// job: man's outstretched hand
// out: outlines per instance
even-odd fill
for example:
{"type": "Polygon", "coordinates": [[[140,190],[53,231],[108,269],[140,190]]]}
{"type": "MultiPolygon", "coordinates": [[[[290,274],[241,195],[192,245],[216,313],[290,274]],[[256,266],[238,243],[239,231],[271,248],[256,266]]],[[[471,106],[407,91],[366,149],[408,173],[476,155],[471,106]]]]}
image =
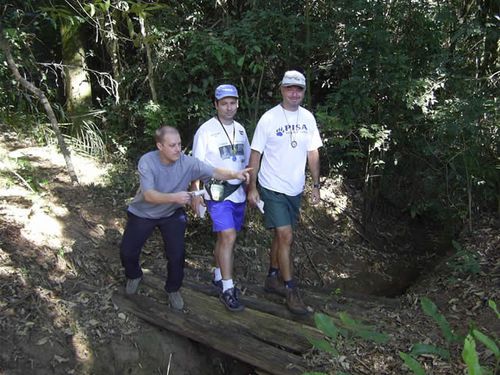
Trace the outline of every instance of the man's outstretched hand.
{"type": "Polygon", "coordinates": [[[254,168],[246,168],[237,172],[236,173],[236,178],[244,182],[248,183],[250,180],[250,171],[254,170],[252,169],[254,168]]]}

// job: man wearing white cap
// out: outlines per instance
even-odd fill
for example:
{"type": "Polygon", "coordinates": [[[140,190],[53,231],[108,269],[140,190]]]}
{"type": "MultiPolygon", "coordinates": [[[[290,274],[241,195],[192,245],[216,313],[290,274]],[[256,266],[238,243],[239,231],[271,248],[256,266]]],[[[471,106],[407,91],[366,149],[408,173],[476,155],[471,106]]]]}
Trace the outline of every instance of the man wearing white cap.
{"type": "Polygon", "coordinates": [[[253,168],[247,195],[249,203],[256,206],[262,200],[264,204],[264,223],[266,228],[274,230],[270,253],[270,267],[264,286],[265,291],[285,296],[288,309],[294,314],[307,314],[312,310],[303,303],[293,276],[293,267],[291,255],[291,246],[293,239],[293,231],[298,215],[305,182],[305,167],[307,162],[313,181],[311,201],[314,205],[320,202],[320,187],[319,180],[320,166],[318,149],[322,144],[315,119],[311,112],[301,106],[306,88],[306,81],[303,74],[293,69],[285,73],[280,85],[282,102],[263,114],[256,127],[251,144],[251,153],[249,166],[253,168]]]}
{"type": "MultiPolygon", "coordinates": [[[[229,311],[242,311],[244,307],[239,298],[239,290],[235,287],[232,274],[233,268],[233,251],[238,231],[240,231],[243,225],[246,205],[246,195],[244,187],[238,179],[225,182],[222,197],[217,197],[206,194],[193,199],[192,206],[195,212],[200,212],[200,208],[206,205],[213,223],[213,231],[217,233],[214,255],[216,267],[214,271],[213,285],[217,287],[220,293],[220,300],[229,311]]],[[[193,149],[193,156],[214,167],[225,168],[236,171],[248,165],[250,150],[248,138],[244,127],[234,120],[238,106],[238,92],[235,86],[228,84],[224,84],[216,87],[214,104],[217,111],[216,115],[201,125],[194,136],[193,149]]],[[[191,190],[197,190],[201,187],[199,181],[194,181],[191,186],[191,190]]],[[[205,189],[210,181],[204,181],[205,189]]]]}

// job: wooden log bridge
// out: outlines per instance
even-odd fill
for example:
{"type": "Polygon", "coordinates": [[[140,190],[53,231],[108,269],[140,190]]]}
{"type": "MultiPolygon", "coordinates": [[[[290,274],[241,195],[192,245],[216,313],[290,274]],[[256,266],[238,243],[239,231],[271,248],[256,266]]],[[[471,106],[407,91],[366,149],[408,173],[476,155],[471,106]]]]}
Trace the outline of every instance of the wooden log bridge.
{"type": "MultiPolygon", "coordinates": [[[[309,336],[317,339],[323,337],[322,333],[314,327],[313,315],[303,317],[291,314],[284,305],[284,298],[264,292],[261,285],[246,285],[241,298],[246,307],[243,312],[228,312],[218,298],[218,291],[210,284],[210,280],[196,281],[188,277],[185,278],[181,292],[186,305],[182,312],[171,309],[167,303],[167,298],[163,289],[164,279],[147,270],[137,295],[128,296],[121,292],[113,294],[113,302],[122,310],[131,313],[153,325],[166,329],[227,354],[271,374],[290,375],[301,374],[308,369],[304,354],[308,352],[312,346],[305,337],[309,336]]],[[[380,297],[352,294],[342,298],[348,302],[339,303],[337,298],[330,293],[323,291],[302,290],[303,300],[316,310],[332,315],[339,311],[346,311],[358,318],[371,313],[372,308],[377,309],[381,306],[390,310],[399,307],[399,301],[380,297]]]]}
{"type": "Polygon", "coordinates": [[[306,340],[306,335],[316,338],[322,337],[321,332],[312,326],[312,315],[302,318],[294,316],[288,312],[284,304],[266,300],[257,296],[243,295],[242,300],[246,307],[243,312],[229,312],[218,299],[216,289],[205,283],[185,280],[181,292],[185,302],[185,308],[182,312],[171,309],[167,304],[167,299],[163,290],[164,281],[150,273],[146,273],[140,287],[140,294],[129,296],[121,292],[113,294],[113,302],[122,310],[133,314],[154,325],[171,331],[208,346],[272,374],[286,375],[301,374],[306,370],[306,362],[303,356],[313,346],[306,340]]]}

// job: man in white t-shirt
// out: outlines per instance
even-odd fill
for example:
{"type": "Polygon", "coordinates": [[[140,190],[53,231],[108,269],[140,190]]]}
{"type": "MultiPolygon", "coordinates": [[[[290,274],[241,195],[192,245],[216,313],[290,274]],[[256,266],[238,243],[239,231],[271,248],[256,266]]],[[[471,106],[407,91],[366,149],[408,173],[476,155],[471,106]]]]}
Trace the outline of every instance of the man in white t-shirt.
{"type": "Polygon", "coordinates": [[[291,252],[291,246],[293,239],[293,228],[296,223],[305,182],[305,168],[307,162],[313,181],[312,195],[311,200],[314,205],[320,202],[320,186],[319,181],[320,165],[318,148],[323,146],[314,116],[306,109],[300,106],[304,97],[306,86],[306,81],[303,73],[293,70],[285,73],[280,86],[282,102],[263,114],[258,123],[253,136],[249,166],[253,168],[247,195],[250,204],[257,205],[261,199],[264,203],[264,221],[266,228],[274,230],[270,253],[270,267],[264,286],[266,291],[286,296],[287,309],[296,314],[307,314],[312,310],[303,303],[293,276],[291,252]],[[257,171],[259,187],[257,189],[257,171]]]}
{"type": "MultiPolygon", "coordinates": [[[[233,251],[238,231],[241,230],[244,220],[246,204],[246,194],[244,185],[237,179],[224,184],[224,195],[220,201],[207,193],[203,196],[196,197],[192,202],[192,207],[195,212],[200,212],[206,205],[213,223],[213,231],[217,233],[214,255],[216,266],[212,283],[219,289],[221,301],[229,311],[242,311],[244,307],[239,298],[239,290],[235,287],[232,274],[233,268],[233,251]]],[[[238,106],[238,92],[235,86],[228,84],[217,86],[215,93],[215,99],[214,103],[217,113],[216,115],[201,125],[194,136],[193,149],[193,156],[212,166],[236,171],[248,165],[250,150],[248,138],[244,127],[234,120],[238,106]]],[[[192,182],[191,190],[200,190],[200,181],[192,182]]],[[[205,189],[210,181],[204,180],[205,189]]]]}

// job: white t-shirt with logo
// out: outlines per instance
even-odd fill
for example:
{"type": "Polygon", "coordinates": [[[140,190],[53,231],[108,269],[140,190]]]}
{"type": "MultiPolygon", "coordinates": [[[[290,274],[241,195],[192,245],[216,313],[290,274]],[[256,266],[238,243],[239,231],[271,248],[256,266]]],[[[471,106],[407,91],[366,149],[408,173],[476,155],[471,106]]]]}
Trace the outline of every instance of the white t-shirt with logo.
{"type": "MultiPolygon", "coordinates": [[[[222,125],[215,116],[201,125],[194,136],[192,155],[210,165],[219,168],[224,168],[236,171],[243,169],[248,165],[250,153],[250,146],[246,131],[242,125],[235,121],[230,125],[222,125]]],[[[236,203],[240,203],[246,201],[246,195],[242,183],[241,187],[225,199],[236,203]]],[[[241,180],[228,180],[230,184],[240,184],[241,180]]],[[[208,195],[204,195],[206,199],[209,199],[208,195]]]]}
{"type": "Polygon", "coordinates": [[[280,104],[264,113],[257,124],[250,148],[262,154],[261,165],[258,175],[259,183],[264,188],[291,196],[295,196],[303,192],[305,181],[305,169],[308,151],[314,151],[323,145],[320,137],[315,118],[311,112],[301,106],[296,112],[285,110],[280,104]]]}

